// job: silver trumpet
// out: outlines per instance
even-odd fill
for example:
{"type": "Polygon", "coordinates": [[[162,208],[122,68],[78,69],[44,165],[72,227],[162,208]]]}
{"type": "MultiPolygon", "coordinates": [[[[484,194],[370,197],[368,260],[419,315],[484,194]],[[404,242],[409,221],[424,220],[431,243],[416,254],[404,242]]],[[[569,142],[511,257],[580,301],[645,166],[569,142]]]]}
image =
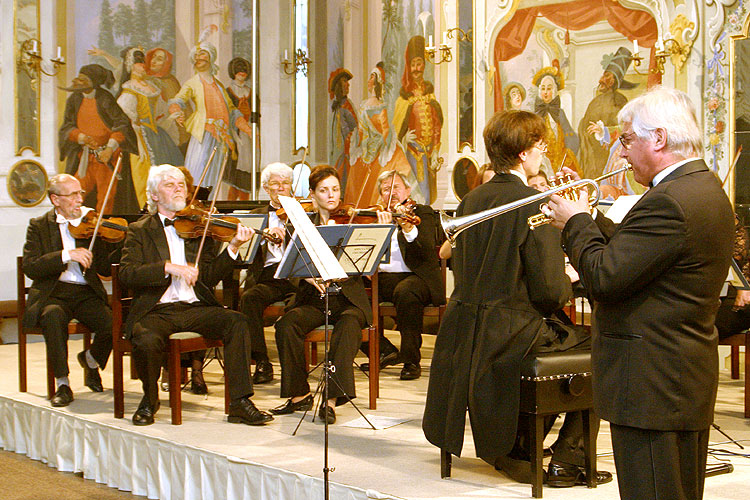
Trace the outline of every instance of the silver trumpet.
{"type": "MultiPolygon", "coordinates": [[[[497,207],[459,217],[450,217],[443,210],[439,212],[441,225],[448,240],[455,248],[456,237],[465,230],[475,225],[495,217],[544,199],[553,194],[564,193],[576,193],[585,186],[591,186],[593,190],[589,197],[589,206],[594,207],[598,205],[601,195],[598,183],[606,178],[614,176],[633,168],[629,163],[628,165],[592,180],[588,179],[582,179],[554,186],[546,191],[497,207]]],[[[542,213],[529,218],[528,222],[531,229],[547,223],[553,220],[545,213],[546,202],[541,207],[542,213]]]]}

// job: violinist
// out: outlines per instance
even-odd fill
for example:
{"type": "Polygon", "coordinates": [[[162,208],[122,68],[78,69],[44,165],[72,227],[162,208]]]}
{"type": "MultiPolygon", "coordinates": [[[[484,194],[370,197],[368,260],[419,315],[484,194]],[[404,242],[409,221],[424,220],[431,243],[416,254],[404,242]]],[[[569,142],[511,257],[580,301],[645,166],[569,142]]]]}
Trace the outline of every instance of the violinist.
{"type": "MultiPolygon", "coordinates": [[[[264,240],[248,271],[249,278],[252,278],[253,284],[244,291],[241,300],[240,309],[249,319],[253,350],[252,359],[257,363],[252,383],[259,384],[267,383],[273,380],[273,367],[269,359],[264,334],[263,311],[269,305],[279,300],[283,300],[296,292],[296,287],[288,279],[273,279],[284,252],[285,244],[276,245],[264,240]]],[[[269,205],[259,208],[254,212],[268,214],[268,231],[285,240],[285,221],[280,220],[275,211],[280,208],[279,195],[290,196],[294,171],[284,163],[271,163],[265,167],[261,173],[261,185],[271,199],[269,205]]]]}
{"type": "MultiPolygon", "coordinates": [[[[288,398],[286,402],[270,411],[277,415],[309,410],[313,407],[313,397],[308,383],[304,352],[304,339],[308,332],[324,324],[325,320],[325,302],[321,295],[323,288],[310,278],[300,282],[299,290],[290,310],[276,322],[276,341],[281,364],[281,398],[288,398]]],[[[336,382],[328,387],[328,400],[320,405],[319,418],[331,424],[337,419],[333,408],[355,397],[353,362],[361,341],[361,330],[372,321],[371,307],[362,279],[358,277],[351,277],[341,283],[341,293],[329,295],[329,323],[333,325],[330,345],[329,358],[335,367],[331,377],[336,382]]],[[[335,169],[327,165],[318,165],[309,176],[310,195],[319,209],[311,219],[316,226],[330,224],[329,215],[338,208],[341,200],[340,176],[335,169]]]]}
{"type": "Polygon", "coordinates": [[[103,392],[99,368],[104,368],[112,349],[112,323],[111,310],[107,304],[107,294],[98,275],[109,276],[111,260],[117,257],[117,245],[97,239],[91,252],[88,248],[90,240],[75,239],[70,229],[79,226],[84,215],[93,210],[82,206],[85,194],[78,179],[68,174],[58,174],[49,179],[48,195],[54,208],[45,214],[30,221],[23,252],[23,267],[25,275],[33,280],[23,321],[26,328],[41,327],[46,345],[47,358],[55,377],[56,391],[51,401],[51,406],[62,407],[69,405],[74,399],[69,377],[67,341],[69,320],[76,318],[95,333],[91,349],[78,353],[77,358],[83,369],[85,385],[93,392],[103,392]]]}
{"type": "MultiPolygon", "coordinates": [[[[421,219],[421,223],[417,226],[402,218],[395,219],[398,226],[392,237],[390,247],[390,260],[388,264],[381,264],[378,271],[378,293],[382,300],[393,302],[397,310],[396,321],[401,337],[400,353],[386,337],[380,336],[380,369],[402,362],[403,366],[400,375],[400,380],[414,380],[422,376],[420,367],[424,307],[429,304],[440,305],[445,304],[445,294],[436,247],[436,221],[433,209],[425,205],[416,205],[413,213],[421,219]]],[[[394,220],[391,212],[403,213],[407,210],[403,205],[411,195],[411,184],[394,170],[389,170],[378,175],[377,186],[381,203],[388,211],[379,212],[379,223],[389,223],[394,220]]],[[[367,352],[367,343],[363,343],[363,349],[367,352]]]]}
{"type": "Polygon", "coordinates": [[[176,213],[185,208],[187,187],[182,172],[172,165],[161,165],[150,168],[147,184],[147,196],[150,214],[129,226],[122,254],[120,275],[124,285],[132,292],[133,299],[124,332],[133,344],[133,361],[142,380],[144,395],[133,417],[134,425],[151,425],[160,406],[157,385],[162,358],[169,335],[179,331],[194,331],[208,338],[221,339],[224,345],[225,373],[228,382],[230,401],[228,419],[230,423],[261,425],[273,419],[270,414],[258,410],[250,399],[253,393],[252,381],[249,373],[251,344],[247,318],[239,312],[225,309],[220,305],[212,291],[213,286],[231,271],[238,255],[239,246],[251,238],[253,230],[241,225],[237,226],[236,234],[222,253],[217,255],[218,245],[212,240],[205,240],[198,266],[195,261],[201,242],[199,238],[184,239],[175,231],[174,220],[176,213]]]}

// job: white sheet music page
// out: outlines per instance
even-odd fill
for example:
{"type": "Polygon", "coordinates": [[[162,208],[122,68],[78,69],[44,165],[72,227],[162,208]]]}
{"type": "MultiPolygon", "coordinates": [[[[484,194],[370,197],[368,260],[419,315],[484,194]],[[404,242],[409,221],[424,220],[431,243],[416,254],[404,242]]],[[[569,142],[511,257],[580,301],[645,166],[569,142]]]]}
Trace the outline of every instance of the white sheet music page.
{"type": "Polygon", "coordinates": [[[330,249],[299,203],[295,198],[284,196],[279,196],[280,202],[310,256],[313,263],[324,281],[330,281],[341,280],[347,278],[347,274],[330,249]]]}
{"type": "Polygon", "coordinates": [[[625,195],[617,198],[610,208],[606,212],[606,217],[618,224],[622,221],[625,216],[635,204],[640,199],[642,195],[625,195]]]}

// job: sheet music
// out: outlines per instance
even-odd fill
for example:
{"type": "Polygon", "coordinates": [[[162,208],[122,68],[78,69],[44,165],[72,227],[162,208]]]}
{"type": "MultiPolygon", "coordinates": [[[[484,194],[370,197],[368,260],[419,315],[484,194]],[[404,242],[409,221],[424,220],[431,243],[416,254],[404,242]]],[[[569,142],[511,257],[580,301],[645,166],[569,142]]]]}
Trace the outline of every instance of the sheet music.
{"type": "MultiPolygon", "coordinates": [[[[324,281],[340,280],[346,278],[347,274],[297,200],[291,197],[279,196],[280,202],[300,238],[312,261],[324,281]]],[[[288,245],[286,254],[293,245],[288,245]]]]}
{"type": "Polygon", "coordinates": [[[626,195],[618,197],[618,198],[606,212],[606,216],[615,223],[619,224],[630,210],[641,197],[643,195],[626,195]]]}
{"type": "MultiPolygon", "coordinates": [[[[243,225],[261,231],[265,229],[268,223],[268,214],[253,214],[245,212],[240,212],[236,211],[225,214],[231,216],[238,218],[243,225]]],[[[243,258],[245,262],[252,262],[258,250],[261,243],[261,237],[255,233],[249,241],[240,246],[239,255],[243,258]]]]}
{"type": "Polygon", "coordinates": [[[361,226],[353,226],[351,234],[346,245],[345,252],[340,255],[339,261],[346,272],[351,273],[361,272],[372,268],[378,258],[383,256],[374,252],[373,249],[380,249],[383,243],[390,240],[391,235],[395,227],[394,225],[373,225],[361,226]]]}

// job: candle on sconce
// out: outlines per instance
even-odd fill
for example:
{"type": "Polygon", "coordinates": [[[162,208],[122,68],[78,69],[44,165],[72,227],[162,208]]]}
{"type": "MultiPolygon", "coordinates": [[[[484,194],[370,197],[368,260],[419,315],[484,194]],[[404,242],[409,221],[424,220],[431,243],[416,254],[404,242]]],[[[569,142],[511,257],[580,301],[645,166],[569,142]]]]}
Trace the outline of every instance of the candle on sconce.
{"type": "Polygon", "coordinates": [[[57,48],[57,54],[56,59],[60,60],[62,57],[61,47],[59,45],[57,48]]]}
{"type": "Polygon", "coordinates": [[[288,61],[289,60],[288,57],[288,50],[285,49],[284,52],[284,61],[288,61]]]}
{"type": "Polygon", "coordinates": [[[448,45],[448,33],[449,32],[445,31],[443,33],[443,45],[448,45]]]}
{"type": "Polygon", "coordinates": [[[657,52],[662,52],[663,50],[663,43],[661,38],[658,38],[656,42],[656,46],[657,52]]]}
{"type": "Polygon", "coordinates": [[[433,47],[433,35],[429,35],[428,41],[428,45],[429,47],[433,47]]]}
{"type": "Polygon", "coordinates": [[[633,54],[636,55],[638,54],[639,50],[638,40],[634,38],[633,43],[633,54]]]}
{"type": "Polygon", "coordinates": [[[37,54],[38,52],[38,44],[37,40],[32,40],[32,53],[37,54]]]}

